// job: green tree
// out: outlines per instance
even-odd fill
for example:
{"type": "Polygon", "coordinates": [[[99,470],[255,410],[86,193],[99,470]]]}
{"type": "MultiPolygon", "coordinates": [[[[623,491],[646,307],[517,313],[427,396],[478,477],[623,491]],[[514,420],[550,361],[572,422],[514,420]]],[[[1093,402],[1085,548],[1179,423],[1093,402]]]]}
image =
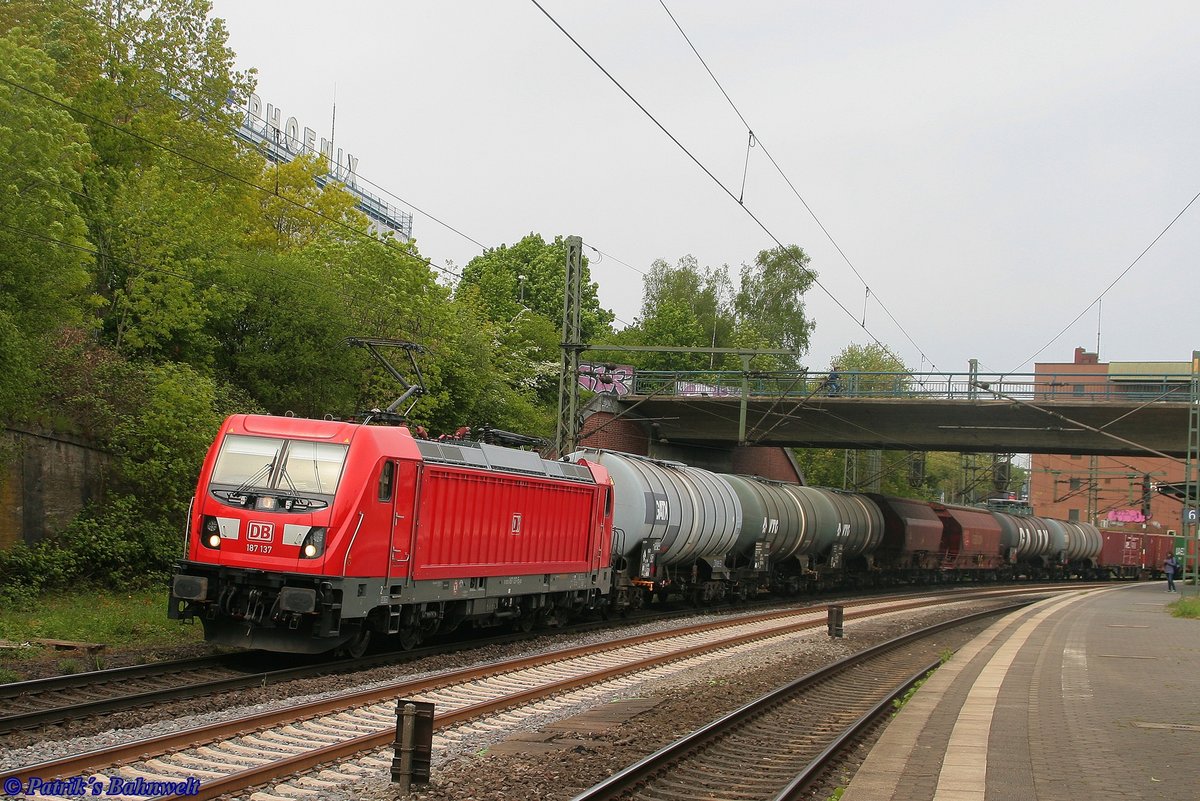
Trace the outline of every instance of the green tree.
{"type": "Polygon", "coordinates": [[[285,164],[268,164],[258,184],[272,191],[256,194],[259,211],[256,225],[249,232],[249,245],[280,250],[299,248],[322,239],[339,242],[349,242],[363,237],[369,227],[367,218],[355,208],[356,199],[334,182],[322,189],[315,180],[327,172],[327,164],[320,154],[307,154],[285,164]]]}
{"type": "Polygon", "coordinates": [[[213,319],[226,311],[232,302],[230,266],[238,257],[240,239],[249,221],[250,208],[243,186],[228,182],[211,182],[209,175],[190,181],[174,156],[166,155],[160,162],[123,178],[110,201],[111,217],[123,223],[109,230],[107,267],[108,305],[104,327],[114,347],[127,355],[201,365],[211,364],[217,345],[211,329],[213,319]]]}
{"type": "MultiPolygon", "coordinates": [[[[655,260],[643,278],[643,295],[641,313],[635,324],[620,332],[615,341],[623,344],[697,348],[736,347],[737,323],[732,305],[733,294],[727,268],[702,268],[694,256],[681,257],[674,266],[661,259],[655,260]]],[[[638,353],[629,355],[630,362],[641,369],[664,370],[741,369],[737,360],[700,353],[638,353]]]]}
{"type": "MultiPolygon", "coordinates": [[[[641,315],[636,323],[618,334],[616,341],[626,344],[706,348],[737,348],[749,350],[787,349],[796,353],[792,356],[759,356],[753,366],[760,370],[796,369],[815,325],[805,317],[802,297],[816,277],[807,267],[808,258],[797,245],[759,252],[753,265],[743,265],[735,292],[727,267],[701,267],[695,256],[683,256],[674,267],[662,260],[656,260],[645,275],[641,315]]],[[[642,369],[701,370],[706,369],[738,370],[742,367],[738,357],[703,354],[656,354],[631,356],[629,360],[642,369]]]]}
{"type": "Polygon", "coordinates": [[[245,253],[230,274],[236,276],[236,290],[230,294],[229,303],[211,329],[217,345],[216,374],[241,389],[270,412],[319,417],[330,413],[342,415],[352,412],[357,386],[366,363],[358,352],[350,352],[343,340],[354,333],[347,302],[336,281],[322,266],[296,253],[245,253]]]}
{"type": "Polygon", "coordinates": [[[809,257],[798,245],[788,245],[758,252],[753,265],[742,265],[741,281],[734,305],[742,329],[770,347],[792,350],[797,356],[783,360],[787,367],[797,368],[799,356],[807,351],[811,334],[816,325],[806,317],[803,296],[811,287],[817,275],[809,267],[809,257]]]}
{"type": "Polygon", "coordinates": [[[27,389],[37,382],[37,367],[47,340],[57,328],[81,322],[89,281],[87,228],[76,202],[82,190],[81,175],[91,156],[83,127],[52,101],[60,101],[54,86],[54,62],[29,44],[29,40],[18,28],[0,38],[0,103],[0,343],[0,413],[10,418],[31,401],[27,389]]]}
{"type": "MultiPolygon", "coordinates": [[[[552,431],[557,395],[567,253],[562,235],[547,243],[540,234],[531,233],[512,245],[500,245],[471,260],[463,270],[454,295],[455,308],[459,309],[458,320],[474,321],[475,330],[458,333],[458,347],[481,348],[484,361],[474,361],[469,377],[462,372],[463,361],[443,365],[445,376],[457,376],[456,386],[471,400],[469,407],[473,419],[480,423],[533,435],[549,436],[552,431]]],[[[596,284],[591,281],[587,257],[582,258],[581,314],[581,338],[585,343],[608,339],[614,314],[600,306],[596,284]]]]}
{"type": "MultiPolygon", "coordinates": [[[[539,233],[531,233],[513,245],[500,245],[471,260],[462,271],[461,286],[473,286],[477,288],[486,316],[495,321],[511,320],[526,309],[551,321],[560,332],[564,299],[566,268],[566,251],[564,239],[561,235],[548,244],[539,233]]],[[[598,336],[605,334],[614,318],[612,312],[600,306],[596,285],[590,278],[588,261],[585,256],[582,260],[581,302],[580,313],[583,342],[594,342],[598,336]]]]}
{"type": "Polygon", "coordinates": [[[839,392],[850,395],[860,394],[873,396],[898,394],[907,390],[911,383],[910,371],[899,357],[884,345],[873,342],[866,345],[849,344],[831,360],[830,370],[838,372],[839,392]]]}
{"type": "MultiPolygon", "coordinates": [[[[924,476],[914,487],[910,479],[916,476],[912,467],[915,457],[910,452],[893,450],[872,452],[849,449],[798,449],[795,454],[809,483],[860,490],[877,486],[881,493],[906,497],[933,497],[924,476]]],[[[890,395],[907,385],[907,379],[877,375],[881,373],[908,374],[907,367],[891,350],[877,343],[862,345],[852,343],[841,350],[831,361],[829,371],[837,374],[838,394],[844,396],[862,395],[867,396],[890,395]]]]}

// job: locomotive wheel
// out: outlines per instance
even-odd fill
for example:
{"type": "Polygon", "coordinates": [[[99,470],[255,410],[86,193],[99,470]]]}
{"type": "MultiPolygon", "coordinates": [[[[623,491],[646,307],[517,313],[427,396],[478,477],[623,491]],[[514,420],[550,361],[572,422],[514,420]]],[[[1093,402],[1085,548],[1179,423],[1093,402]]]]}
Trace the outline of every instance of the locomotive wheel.
{"type": "Polygon", "coordinates": [[[357,659],[365,655],[370,645],[371,637],[371,630],[364,626],[352,639],[340,648],[338,651],[348,658],[357,659]]]}
{"type": "Polygon", "coordinates": [[[397,635],[398,642],[402,650],[408,651],[412,650],[421,644],[422,638],[421,630],[415,627],[404,627],[397,635]]]}

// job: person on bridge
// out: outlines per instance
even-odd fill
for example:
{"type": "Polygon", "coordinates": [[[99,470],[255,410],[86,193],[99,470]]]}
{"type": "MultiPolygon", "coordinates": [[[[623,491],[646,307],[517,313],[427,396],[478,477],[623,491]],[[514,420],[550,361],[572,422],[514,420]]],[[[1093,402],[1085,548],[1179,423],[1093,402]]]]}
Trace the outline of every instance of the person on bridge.
{"type": "Polygon", "coordinates": [[[1164,562],[1164,571],[1166,575],[1167,583],[1167,592],[1176,592],[1175,583],[1175,578],[1179,571],[1179,564],[1172,553],[1164,562]]]}
{"type": "Polygon", "coordinates": [[[835,396],[839,394],[840,388],[839,382],[840,380],[840,373],[839,375],[840,366],[835,364],[831,367],[827,377],[826,386],[828,395],[835,396]]]}

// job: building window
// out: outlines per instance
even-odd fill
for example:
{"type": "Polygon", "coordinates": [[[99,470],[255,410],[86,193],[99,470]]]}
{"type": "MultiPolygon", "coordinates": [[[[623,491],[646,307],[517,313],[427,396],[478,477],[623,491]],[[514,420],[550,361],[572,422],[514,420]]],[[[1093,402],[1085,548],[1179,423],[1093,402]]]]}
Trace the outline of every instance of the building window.
{"type": "Polygon", "coordinates": [[[1080,518],[1080,509],[1068,509],[1068,521],[1073,522],[1078,522],[1080,518]]]}
{"type": "Polygon", "coordinates": [[[1081,384],[1077,384],[1073,385],[1073,395],[1081,396],[1085,394],[1085,385],[1081,384]]]}
{"type": "Polygon", "coordinates": [[[1082,480],[1077,477],[1070,479],[1069,484],[1070,489],[1072,492],[1080,490],[1082,486],[1082,480]]]}
{"type": "Polygon", "coordinates": [[[1073,454],[1069,456],[1071,460],[1079,460],[1081,459],[1081,455],[1077,454],[1073,454]]]}

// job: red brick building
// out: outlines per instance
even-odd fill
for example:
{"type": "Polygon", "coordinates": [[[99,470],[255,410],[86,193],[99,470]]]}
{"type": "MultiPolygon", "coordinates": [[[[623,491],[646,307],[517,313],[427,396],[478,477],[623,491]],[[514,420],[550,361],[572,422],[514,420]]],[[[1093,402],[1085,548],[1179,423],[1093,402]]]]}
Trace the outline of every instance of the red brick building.
{"type": "MultiPolygon", "coordinates": [[[[1184,478],[1184,465],[1162,458],[1035,454],[1031,457],[1030,500],[1036,514],[1061,519],[1091,522],[1100,527],[1182,533],[1180,501],[1147,490],[1152,484],[1182,482],[1184,478]]],[[[1040,363],[1035,366],[1035,384],[1060,397],[1064,392],[1085,395],[1105,389],[1117,392],[1136,385],[1138,375],[1155,376],[1160,385],[1163,376],[1178,376],[1184,392],[1190,376],[1190,362],[1100,362],[1097,355],[1076,347],[1073,363],[1040,363]]]]}

